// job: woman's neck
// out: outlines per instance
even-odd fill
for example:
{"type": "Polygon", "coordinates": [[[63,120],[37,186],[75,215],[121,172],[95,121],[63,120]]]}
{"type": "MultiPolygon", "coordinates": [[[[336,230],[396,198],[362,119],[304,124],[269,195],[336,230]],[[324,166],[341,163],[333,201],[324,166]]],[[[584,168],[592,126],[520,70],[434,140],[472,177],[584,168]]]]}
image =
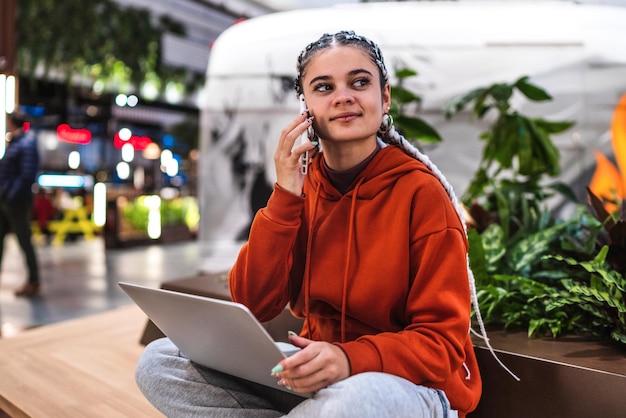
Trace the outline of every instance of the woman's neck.
{"type": "Polygon", "coordinates": [[[340,172],[348,170],[356,166],[373,153],[377,145],[376,136],[372,139],[368,139],[364,141],[338,142],[323,142],[324,158],[327,166],[336,172],[340,172]]]}

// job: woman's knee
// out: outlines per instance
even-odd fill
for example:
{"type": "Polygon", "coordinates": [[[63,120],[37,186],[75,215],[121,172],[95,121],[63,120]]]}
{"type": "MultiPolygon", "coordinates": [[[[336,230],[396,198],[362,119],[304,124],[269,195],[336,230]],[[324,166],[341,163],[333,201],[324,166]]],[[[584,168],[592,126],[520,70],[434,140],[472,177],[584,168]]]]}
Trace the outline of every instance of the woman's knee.
{"type": "Polygon", "coordinates": [[[139,387],[144,393],[152,387],[160,380],[156,376],[161,376],[165,371],[169,363],[168,358],[177,357],[179,353],[178,349],[168,338],[162,338],[153,341],[145,347],[135,369],[135,379],[139,387]]]}

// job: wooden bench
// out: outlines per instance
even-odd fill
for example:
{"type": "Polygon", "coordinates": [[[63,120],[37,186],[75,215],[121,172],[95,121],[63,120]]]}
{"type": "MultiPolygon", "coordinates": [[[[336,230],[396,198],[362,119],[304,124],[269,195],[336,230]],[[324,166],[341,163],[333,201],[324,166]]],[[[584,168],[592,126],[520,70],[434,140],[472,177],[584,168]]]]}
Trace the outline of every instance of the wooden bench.
{"type": "Polygon", "coordinates": [[[134,381],[134,370],[143,348],[139,341],[146,317],[140,309],[132,305],[104,313],[50,325],[27,331],[17,336],[0,340],[0,416],[21,417],[48,417],[63,418],[88,417],[92,418],[163,417],[143,396],[134,381]]]}
{"type": "Polygon", "coordinates": [[[489,332],[490,342],[501,361],[521,379],[518,383],[499,365],[485,346],[484,341],[476,339],[474,345],[483,381],[483,395],[477,410],[470,414],[467,418],[492,418],[496,417],[519,418],[577,418],[625,416],[626,406],[626,347],[606,342],[597,342],[574,336],[557,339],[545,338],[529,338],[525,332],[499,332],[489,332]]]}

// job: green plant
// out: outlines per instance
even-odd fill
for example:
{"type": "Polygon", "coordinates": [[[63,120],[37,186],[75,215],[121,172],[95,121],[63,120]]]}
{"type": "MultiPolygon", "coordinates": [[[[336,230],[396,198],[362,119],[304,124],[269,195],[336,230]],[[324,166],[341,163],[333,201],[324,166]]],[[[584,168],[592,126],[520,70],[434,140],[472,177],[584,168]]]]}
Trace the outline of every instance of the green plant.
{"type": "Polygon", "coordinates": [[[572,312],[565,310],[553,310],[546,309],[564,288],[562,280],[571,276],[571,270],[550,255],[575,253],[588,258],[595,247],[589,244],[594,242],[601,224],[581,208],[577,215],[565,220],[555,220],[547,209],[542,211],[539,216],[528,216],[529,222],[512,237],[507,237],[498,222],[491,224],[480,234],[476,228],[469,231],[470,251],[470,263],[476,279],[478,299],[487,323],[501,325],[506,329],[527,328],[529,336],[550,334],[556,337],[565,333],[576,331],[575,316],[572,312]]]}
{"type": "Polygon", "coordinates": [[[20,74],[28,77],[41,76],[35,71],[43,67],[42,79],[55,79],[61,73],[70,86],[73,78],[82,77],[81,83],[88,79],[92,84],[98,81],[114,91],[126,91],[133,88],[138,89],[141,83],[150,77],[163,78],[161,85],[165,85],[167,80],[187,82],[193,79],[184,71],[161,67],[161,37],[164,32],[184,33],[184,27],[168,18],[154,23],[149,11],[141,9],[121,6],[112,0],[94,0],[86,2],[78,0],[18,0],[17,31],[18,63],[20,74]]]}
{"type": "Polygon", "coordinates": [[[497,113],[495,121],[489,130],[482,133],[480,137],[485,143],[479,167],[463,198],[464,203],[468,204],[475,198],[489,193],[486,189],[490,186],[495,189],[499,186],[493,182],[497,179],[506,178],[510,186],[523,186],[532,193],[536,193],[542,189],[538,185],[545,175],[554,176],[560,172],[559,153],[549,136],[568,130],[574,123],[569,121],[548,121],[542,118],[532,118],[521,114],[511,106],[510,101],[516,90],[528,99],[534,101],[545,101],[553,99],[545,90],[528,81],[528,76],[523,76],[511,84],[497,83],[487,87],[474,89],[465,95],[446,104],[444,111],[449,119],[473,102],[472,113],[480,120],[493,110],[497,113]]]}
{"type": "Polygon", "coordinates": [[[149,215],[150,210],[148,206],[144,204],[144,198],[143,196],[125,204],[122,209],[122,213],[124,217],[132,227],[134,229],[140,231],[146,231],[148,227],[148,223],[149,215]]]}
{"type": "Polygon", "coordinates": [[[405,83],[406,79],[417,76],[417,72],[411,69],[405,68],[396,70],[395,75],[397,82],[392,88],[391,104],[389,114],[393,117],[395,125],[399,132],[404,135],[407,139],[415,143],[417,141],[429,143],[434,143],[442,141],[442,139],[438,132],[427,122],[419,117],[415,116],[421,103],[421,97],[417,95],[405,87],[405,83]]]}
{"type": "Polygon", "coordinates": [[[531,100],[547,100],[551,97],[540,88],[529,83],[524,76],[511,85],[495,84],[488,88],[476,89],[448,106],[450,117],[474,100],[473,113],[480,118],[493,108],[498,112],[494,125],[480,136],[486,142],[479,168],[465,196],[471,218],[469,259],[476,279],[478,299],[486,322],[506,329],[526,328],[529,336],[558,336],[569,333],[582,333],[626,343],[626,278],[626,221],[619,218],[620,211],[610,215],[604,208],[603,202],[589,191],[589,204],[595,214],[580,205],[576,214],[567,219],[557,219],[544,202],[555,190],[571,195],[566,186],[558,184],[544,185],[544,177],[559,173],[559,157],[549,135],[571,127],[572,122],[550,122],[526,117],[511,109],[509,101],[515,88],[531,100]]]}
{"type": "MultiPolygon", "coordinates": [[[[183,197],[174,199],[162,200],[161,199],[159,209],[160,222],[162,226],[183,224],[187,226],[192,230],[196,230],[199,222],[199,211],[197,203],[195,199],[191,197],[183,197]]],[[[150,214],[150,208],[146,201],[147,196],[141,196],[126,204],[123,209],[123,215],[134,229],[141,231],[147,231],[150,214]]]]}
{"type": "Polygon", "coordinates": [[[570,315],[573,328],[580,332],[586,332],[602,338],[610,338],[626,345],[626,277],[610,266],[605,260],[609,251],[609,246],[603,246],[595,258],[589,261],[580,261],[571,257],[551,256],[555,259],[579,268],[585,276],[575,276],[561,280],[564,289],[558,290],[551,294],[547,299],[546,312],[562,312],[565,308],[574,313],[570,315]]]}

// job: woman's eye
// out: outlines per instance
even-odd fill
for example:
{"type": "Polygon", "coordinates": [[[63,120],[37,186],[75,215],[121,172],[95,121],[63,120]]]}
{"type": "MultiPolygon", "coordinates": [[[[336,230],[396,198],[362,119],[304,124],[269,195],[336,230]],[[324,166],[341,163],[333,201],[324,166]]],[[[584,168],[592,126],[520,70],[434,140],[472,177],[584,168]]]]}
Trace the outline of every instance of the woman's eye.
{"type": "Polygon", "coordinates": [[[318,91],[323,92],[331,90],[331,86],[327,84],[319,84],[314,87],[315,92],[316,91],[318,91]]]}
{"type": "Polygon", "coordinates": [[[368,85],[372,81],[368,78],[361,78],[356,80],[355,81],[353,84],[355,87],[364,87],[368,85]]]}

